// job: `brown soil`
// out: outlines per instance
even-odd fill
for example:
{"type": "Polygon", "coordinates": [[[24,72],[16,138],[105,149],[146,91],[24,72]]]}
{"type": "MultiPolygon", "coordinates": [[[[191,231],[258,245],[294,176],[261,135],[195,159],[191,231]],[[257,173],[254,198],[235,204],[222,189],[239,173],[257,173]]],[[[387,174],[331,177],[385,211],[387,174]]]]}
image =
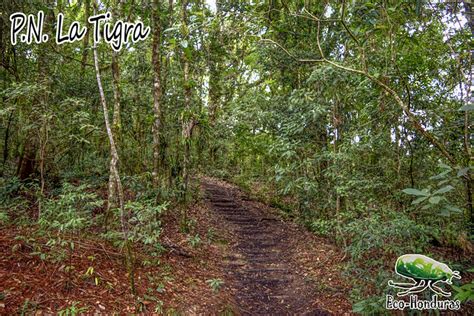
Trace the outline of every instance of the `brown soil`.
{"type": "Polygon", "coordinates": [[[211,279],[224,278],[220,263],[223,259],[222,245],[208,241],[205,237],[208,229],[212,228],[208,209],[203,204],[199,203],[188,209],[188,216],[198,223],[190,232],[195,235],[199,234],[203,241],[194,249],[188,242],[189,235],[181,232],[179,224],[179,210],[172,209],[162,218],[163,226],[161,241],[163,245],[167,245],[167,251],[157,257],[151,256],[150,248],[135,245],[136,267],[135,276],[137,296],[131,296],[127,272],[124,262],[124,252],[101,239],[94,237],[97,232],[89,231],[82,235],[74,237],[75,249],[70,261],[66,259],[59,261],[55,261],[54,251],[46,245],[48,239],[38,236],[34,227],[22,228],[9,227],[0,229],[0,315],[35,314],[54,314],[76,303],[77,308],[85,308],[81,314],[128,314],[132,313],[157,314],[207,314],[210,310],[217,314],[228,310],[232,299],[225,291],[214,292],[206,281],[211,279]],[[46,253],[49,257],[43,260],[35,252],[46,253]],[[95,268],[91,276],[86,273],[89,267],[95,268]],[[17,236],[25,236],[28,240],[16,240],[17,236]],[[66,270],[66,266],[74,267],[70,274],[66,270]]]}
{"type": "Polygon", "coordinates": [[[70,258],[58,260],[54,249],[47,246],[48,238],[38,234],[35,227],[5,227],[0,230],[0,315],[27,314],[53,314],[74,304],[88,314],[140,313],[151,314],[217,315],[225,314],[250,315],[285,315],[289,314],[328,315],[341,315],[350,314],[351,306],[347,299],[349,286],[340,277],[342,255],[336,248],[324,239],[320,239],[294,223],[280,220],[275,209],[249,199],[237,188],[224,182],[209,178],[202,178],[202,187],[207,199],[189,207],[187,211],[188,217],[193,223],[186,234],[181,231],[179,221],[181,210],[171,207],[162,218],[163,230],[160,238],[167,251],[158,256],[152,256],[149,248],[135,244],[136,264],[135,276],[137,296],[131,296],[123,251],[95,236],[100,232],[100,228],[94,228],[77,236],[67,236],[75,242],[75,249],[70,258]],[[209,283],[217,278],[224,282],[220,289],[213,290],[209,283]],[[188,238],[199,235],[200,243],[193,248],[188,238]],[[93,273],[87,273],[89,267],[95,268],[93,273]],[[73,267],[68,273],[68,266],[73,267]]]}
{"type": "Polygon", "coordinates": [[[284,222],[276,215],[276,211],[260,203],[249,200],[240,190],[226,183],[209,178],[203,178],[203,184],[209,203],[217,216],[221,219],[221,226],[227,226],[232,242],[224,264],[230,283],[227,287],[234,295],[236,305],[235,310],[241,315],[311,315],[350,314],[351,306],[347,299],[347,285],[341,280],[338,267],[342,256],[333,246],[323,239],[319,239],[293,223],[284,222]]]}

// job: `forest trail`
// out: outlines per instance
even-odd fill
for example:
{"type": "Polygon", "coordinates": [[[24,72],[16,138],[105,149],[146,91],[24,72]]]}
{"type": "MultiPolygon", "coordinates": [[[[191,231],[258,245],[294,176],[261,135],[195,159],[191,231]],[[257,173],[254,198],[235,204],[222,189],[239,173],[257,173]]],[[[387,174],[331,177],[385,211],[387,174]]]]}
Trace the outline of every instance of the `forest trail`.
{"type": "MultiPolygon", "coordinates": [[[[295,239],[295,227],[263,209],[242,194],[239,190],[214,181],[210,179],[203,179],[203,187],[212,209],[221,220],[223,226],[227,228],[232,236],[231,254],[227,256],[224,263],[226,272],[232,284],[235,302],[239,313],[245,315],[285,315],[289,314],[320,315],[332,315],[315,300],[315,296],[320,296],[313,280],[309,279],[296,259],[298,247],[293,246],[295,242],[303,245],[310,241],[307,234],[303,233],[303,238],[295,239]]],[[[336,300],[340,300],[340,296],[336,295],[336,300]]],[[[334,306],[342,304],[335,302],[334,306]]]]}

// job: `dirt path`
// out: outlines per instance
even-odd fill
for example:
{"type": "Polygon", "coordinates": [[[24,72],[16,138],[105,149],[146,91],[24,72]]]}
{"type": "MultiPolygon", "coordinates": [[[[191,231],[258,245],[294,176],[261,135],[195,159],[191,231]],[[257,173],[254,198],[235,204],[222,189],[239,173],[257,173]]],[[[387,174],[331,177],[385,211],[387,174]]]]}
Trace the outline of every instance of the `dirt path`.
{"type": "MultiPolygon", "coordinates": [[[[335,313],[329,311],[322,306],[321,301],[322,296],[318,292],[318,284],[308,271],[308,267],[302,267],[298,247],[314,241],[312,236],[298,230],[294,225],[282,221],[276,216],[248,199],[238,190],[210,179],[203,179],[203,185],[207,198],[213,210],[221,219],[222,225],[229,229],[232,236],[231,253],[227,256],[224,264],[228,277],[231,281],[238,312],[245,315],[286,315],[290,314],[321,315],[329,315],[335,313]]],[[[351,308],[347,302],[340,304],[340,296],[334,305],[347,309],[351,308]]],[[[339,313],[341,309],[337,308],[339,313]]]]}

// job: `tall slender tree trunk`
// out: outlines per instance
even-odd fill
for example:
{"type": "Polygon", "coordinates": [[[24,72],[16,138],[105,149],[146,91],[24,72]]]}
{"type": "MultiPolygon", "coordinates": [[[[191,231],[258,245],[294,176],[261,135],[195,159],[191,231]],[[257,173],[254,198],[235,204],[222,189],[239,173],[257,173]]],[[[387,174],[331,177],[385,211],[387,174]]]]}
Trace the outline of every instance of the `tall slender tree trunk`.
{"type": "Polygon", "coordinates": [[[3,177],[5,171],[5,167],[9,154],[9,140],[11,124],[13,120],[13,116],[14,112],[15,111],[11,110],[8,119],[7,127],[5,133],[4,141],[3,156],[2,170],[0,172],[0,177],[3,177]]]}
{"type": "MultiPolygon", "coordinates": [[[[222,96],[221,78],[220,78],[222,71],[220,50],[222,43],[222,25],[221,21],[222,17],[221,6],[216,2],[216,12],[215,19],[217,19],[217,25],[211,26],[209,33],[210,42],[208,55],[210,57],[208,61],[209,65],[209,94],[208,98],[209,124],[211,129],[211,133],[215,132],[215,125],[222,96]]],[[[209,147],[209,154],[212,165],[215,163],[217,150],[216,144],[212,140],[208,147],[209,147]]]]}
{"type": "Polygon", "coordinates": [[[124,199],[123,190],[119,174],[118,167],[119,157],[113,132],[109,119],[109,114],[101,79],[97,50],[96,44],[94,46],[94,61],[95,65],[97,82],[100,95],[100,101],[102,106],[106,130],[109,141],[111,158],[110,163],[110,169],[113,174],[113,178],[115,182],[117,189],[117,194],[119,205],[121,212],[121,223],[122,229],[126,236],[128,236],[128,226],[126,222],[126,219],[124,207],[124,199]]]}
{"type": "Polygon", "coordinates": [[[94,55],[94,61],[96,76],[100,97],[100,101],[102,106],[106,131],[109,139],[111,159],[110,162],[110,170],[113,174],[112,178],[115,183],[116,189],[116,195],[118,199],[120,214],[121,227],[126,251],[127,251],[126,258],[126,263],[130,279],[130,285],[132,294],[136,294],[134,278],[134,271],[132,253],[131,244],[129,238],[129,230],[127,218],[125,211],[124,198],[124,193],[118,168],[119,156],[112,127],[109,120],[109,113],[103,88],[101,79],[98,55],[96,43],[93,47],[94,55]]]}
{"type": "MultiPolygon", "coordinates": [[[[190,142],[191,134],[193,126],[193,122],[190,117],[191,97],[191,88],[189,74],[189,60],[184,50],[182,51],[183,66],[184,92],[184,113],[182,121],[182,134],[184,145],[183,161],[182,172],[182,178],[183,184],[184,198],[186,199],[188,188],[189,177],[190,157],[190,142]]],[[[181,12],[182,14],[182,23],[184,31],[183,37],[186,41],[188,39],[189,33],[187,22],[187,8],[188,2],[187,0],[183,0],[181,4],[182,4],[181,12]]]]}
{"type": "MultiPolygon", "coordinates": [[[[473,199],[472,194],[473,188],[472,177],[471,175],[472,173],[469,169],[465,177],[466,196],[469,222],[471,229],[474,229],[474,220],[473,199]]],[[[469,111],[464,111],[464,147],[466,156],[466,160],[468,165],[472,164],[473,158],[471,151],[471,141],[470,143],[471,136],[470,129],[471,125],[471,121],[469,115],[469,111]]],[[[466,99],[466,104],[474,104],[474,90],[472,86],[473,66],[474,52],[471,48],[471,52],[469,60],[469,74],[468,83],[466,99]]],[[[474,18],[472,10],[472,1],[464,1],[465,12],[466,18],[472,34],[474,37],[474,18]]]]}
{"type": "MultiPolygon", "coordinates": [[[[89,28],[87,28],[86,33],[83,39],[82,59],[81,60],[81,73],[82,77],[84,75],[87,62],[89,45],[89,28]]],[[[84,0],[84,24],[88,26],[88,20],[90,16],[90,0],[84,0]]]]}
{"type": "MultiPolygon", "coordinates": [[[[340,126],[342,125],[342,119],[340,115],[340,108],[339,110],[340,101],[338,96],[336,96],[336,99],[334,103],[333,110],[333,124],[334,128],[333,143],[333,150],[336,155],[339,151],[339,142],[340,144],[342,138],[342,134],[340,126]]],[[[344,206],[344,200],[342,196],[337,192],[335,192],[336,196],[336,212],[339,213],[344,206]]]]}
{"type": "MultiPolygon", "coordinates": [[[[121,97],[120,78],[119,55],[117,52],[113,51],[112,56],[111,68],[112,70],[112,81],[114,101],[113,113],[112,126],[112,131],[115,137],[115,143],[117,152],[120,152],[122,135],[121,124],[121,97]]],[[[115,208],[117,204],[117,193],[116,195],[117,187],[117,182],[114,178],[114,173],[112,169],[112,164],[111,162],[109,173],[108,202],[106,218],[106,227],[111,213],[111,209],[115,208]]],[[[114,9],[113,16],[114,14],[115,19],[118,19],[118,13],[116,9],[114,9]]],[[[118,4],[116,1],[115,8],[118,4]]]]}
{"type": "Polygon", "coordinates": [[[153,169],[152,174],[154,187],[158,188],[160,181],[161,157],[163,156],[161,143],[162,115],[162,108],[161,101],[162,95],[161,72],[161,33],[160,8],[159,0],[153,0],[153,10],[152,15],[154,32],[153,32],[152,55],[152,62],[154,74],[153,85],[153,105],[154,119],[152,128],[153,140],[153,169]]]}
{"type": "MultiPolygon", "coordinates": [[[[49,61],[47,47],[41,44],[38,51],[37,61],[38,69],[37,82],[41,84],[44,89],[37,99],[34,106],[37,110],[33,109],[32,120],[36,123],[40,123],[41,124],[40,128],[33,129],[28,132],[23,147],[23,152],[19,160],[18,175],[21,180],[25,180],[31,176],[35,170],[37,159],[38,148],[44,154],[46,144],[43,139],[41,131],[44,131],[46,127],[44,119],[40,118],[37,113],[44,113],[48,102],[48,96],[50,83],[49,76],[49,61]]],[[[54,16],[52,12],[49,10],[45,13],[44,22],[44,33],[50,33],[52,21],[54,16]]],[[[41,191],[43,194],[44,186],[44,155],[40,154],[40,163],[41,191]]],[[[46,0],[44,4],[49,6],[50,0],[46,0]]]]}
{"type": "MultiPolygon", "coordinates": [[[[43,144],[40,144],[40,133],[37,132],[41,129],[34,128],[28,131],[23,148],[23,153],[19,161],[18,175],[21,180],[25,180],[31,176],[35,170],[37,159],[36,159],[38,148],[43,144]]],[[[34,123],[38,123],[40,119],[37,113],[39,113],[44,110],[48,100],[48,90],[49,82],[48,78],[49,74],[49,67],[48,54],[45,46],[41,45],[38,51],[37,62],[38,67],[37,80],[43,87],[43,93],[40,94],[33,107],[41,110],[32,109],[32,114],[31,118],[34,123]]],[[[50,28],[51,18],[51,13],[46,11],[44,25],[45,23],[45,34],[50,28]]]]}
{"type": "MultiPolygon", "coordinates": [[[[114,105],[112,127],[113,132],[116,136],[120,135],[120,101],[119,78],[119,72],[118,57],[114,51],[112,59],[112,69],[114,100],[114,105]]],[[[117,193],[116,195],[117,187],[117,182],[114,177],[115,177],[115,172],[111,169],[113,168],[112,163],[110,163],[109,170],[108,198],[106,226],[107,226],[108,220],[111,214],[111,210],[117,206],[117,193]]],[[[118,152],[118,146],[120,137],[116,137],[117,141],[116,144],[118,152]]]]}

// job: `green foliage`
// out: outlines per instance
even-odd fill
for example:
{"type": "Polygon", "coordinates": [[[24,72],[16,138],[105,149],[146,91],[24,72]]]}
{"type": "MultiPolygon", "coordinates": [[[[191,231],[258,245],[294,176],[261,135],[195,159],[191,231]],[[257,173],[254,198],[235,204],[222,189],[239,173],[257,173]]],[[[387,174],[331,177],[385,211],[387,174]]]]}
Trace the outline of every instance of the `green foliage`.
{"type": "Polygon", "coordinates": [[[37,193],[38,187],[36,182],[28,183],[21,183],[17,177],[13,177],[11,178],[0,178],[0,223],[4,224],[13,223],[18,225],[29,224],[31,223],[31,219],[28,215],[28,210],[30,206],[30,200],[27,198],[31,195],[35,196],[37,193]]]}
{"type": "MultiPolygon", "coordinates": [[[[68,183],[64,183],[58,195],[42,201],[42,206],[38,221],[40,229],[37,235],[46,235],[48,239],[46,246],[51,248],[49,252],[43,252],[40,248],[31,254],[37,255],[43,260],[50,259],[54,261],[61,261],[72,256],[76,249],[74,238],[81,234],[85,229],[90,227],[93,223],[93,211],[99,208],[103,205],[103,201],[94,193],[89,192],[90,188],[86,185],[82,185],[76,186],[68,183]]],[[[68,265],[64,268],[70,274],[75,267],[68,265]]]]}
{"type": "Polygon", "coordinates": [[[130,239],[135,242],[141,242],[146,245],[150,245],[158,248],[162,248],[159,244],[159,238],[161,231],[161,225],[160,216],[167,208],[169,204],[168,202],[159,205],[155,205],[155,202],[151,200],[145,200],[141,201],[128,201],[125,208],[130,215],[129,223],[131,228],[130,239]]]}
{"type": "Polygon", "coordinates": [[[363,260],[372,259],[366,264],[375,265],[380,265],[378,258],[380,253],[395,255],[407,253],[416,253],[423,252],[429,241],[439,234],[436,230],[423,224],[419,224],[412,220],[402,213],[391,212],[383,216],[376,214],[372,214],[366,217],[352,220],[350,223],[341,228],[341,235],[349,241],[347,249],[351,256],[355,260],[363,260]]]}
{"type": "Polygon", "coordinates": [[[13,177],[9,178],[0,178],[0,203],[4,204],[8,200],[14,197],[18,191],[24,187],[20,181],[18,177],[13,177]]]}
{"type": "Polygon", "coordinates": [[[195,248],[199,247],[202,241],[199,235],[200,234],[195,234],[197,235],[192,235],[188,236],[187,240],[192,247],[195,248]]]}
{"type": "Polygon", "coordinates": [[[453,285],[452,287],[454,288],[455,292],[456,293],[454,297],[456,300],[460,300],[463,303],[474,302],[474,282],[470,282],[465,284],[461,286],[457,286],[453,285]]]}
{"type": "Polygon", "coordinates": [[[31,301],[28,299],[26,299],[23,303],[23,304],[19,310],[19,313],[21,316],[28,315],[35,312],[37,308],[37,304],[36,303],[31,301]]]}
{"type": "Polygon", "coordinates": [[[194,218],[184,218],[186,219],[182,220],[180,227],[181,232],[186,233],[191,233],[195,231],[197,222],[194,218]]]}
{"type": "Polygon", "coordinates": [[[218,292],[224,283],[224,281],[218,278],[216,279],[212,279],[206,280],[206,284],[207,282],[211,288],[214,292],[218,292]]]}
{"type": "Polygon", "coordinates": [[[65,308],[58,311],[58,316],[74,316],[82,314],[86,312],[87,312],[88,309],[85,307],[79,307],[80,302],[74,302],[69,306],[65,307],[65,308]]]}
{"type": "Polygon", "coordinates": [[[359,300],[353,306],[352,312],[362,315],[390,315],[389,311],[385,307],[385,297],[381,296],[382,297],[376,296],[372,296],[367,298],[359,300]]]}
{"type": "Polygon", "coordinates": [[[206,234],[206,238],[209,242],[213,242],[214,241],[216,237],[216,233],[214,229],[212,228],[213,227],[209,228],[206,234]]]}
{"type": "Polygon", "coordinates": [[[462,210],[458,207],[453,205],[446,196],[450,192],[456,188],[448,183],[459,184],[459,177],[465,176],[468,171],[468,168],[460,169],[455,176],[453,170],[450,166],[444,164],[440,164],[439,167],[443,171],[429,179],[433,180],[437,180],[438,184],[433,190],[430,186],[422,190],[410,188],[405,189],[401,192],[407,193],[406,194],[418,197],[412,201],[412,205],[421,205],[421,210],[435,209],[436,212],[443,216],[462,215],[462,210]]]}
{"type": "Polygon", "coordinates": [[[9,217],[7,213],[2,211],[0,211],[0,224],[5,225],[9,222],[9,217]]]}
{"type": "Polygon", "coordinates": [[[99,199],[96,194],[87,192],[88,188],[87,185],[82,185],[76,186],[66,183],[62,187],[61,193],[58,197],[47,200],[44,203],[44,211],[40,215],[39,224],[44,229],[58,229],[61,233],[70,232],[76,232],[91,225],[93,216],[92,212],[103,205],[103,201],[99,199]]]}
{"type": "Polygon", "coordinates": [[[316,234],[323,236],[329,236],[334,232],[334,228],[333,225],[336,224],[334,221],[321,219],[314,219],[309,225],[310,229],[316,234]]]}
{"type": "Polygon", "coordinates": [[[163,314],[164,309],[163,308],[164,303],[160,300],[159,300],[156,305],[154,311],[155,313],[159,314],[163,314]]]}
{"type": "MultiPolygon", "coordinates": [[[[369,270],[387,268],[387,262],[401,253],[426,251],[434,240],[442,246],[471,248],[473,240],[472,177],[469,129],[473,106],[465,103],[471,86],[466,75],[471,72],[472,23],[462,22],[470,17],[461,5],[440,1],[364,1],[319,2],[283,1],[258,2],[222,1],[213,13],[199,2],[189,3],[186,16],[177,5],[168,13],[165,3],[160,2],[159,19],[154,19],[148,7],[107,3],[98,10],[113,9],[121,16],[141,16],[146,24],[160,23],[159,50],[160,68],[149,64],[152,41],[136,43],[120,53],[118,90],[110,71],[101,71],[111,118],[118,119],[113,129],[125,191],[125,214],[120,222],[120,210],[113,208],[106,218],[102,191],[109,178],[110,148],[99,109],[95,72],[90,59],[90,47],[11,44],[3,41],[0,125],[3,160],[0,181],[0,224],[39,222],[40,234],[48,236],[48,247],[63,249],[59,259],[75,251],[74,238],[94,226],[107,229],[100,235],[122,246],[132,241],[142,243],[158,254],[163,212],[176,202],[198,199],[198,188],[186,185],[184,172],[192,178],[202,172],[229,179],[285,209],[285,215],[305,223],[314,233],[331,238],[342,246],[349,258],[348,269],[364,282],[355,282],[354,311],[364,314],[380,314],[379,300],[362,289],[379,282],[384,274],[373,275],[369,270]],[[153,110],[155,69],[161,69],[160,130],[153,110]],[[331,21],[316,28],[315,17],[331,21]],[[188,138],[184,121],[194,123],[188,138]],[[121,225],[127,226],[130,240],[125,240],[121,225]],[[156,162],[158,175],[151,174],[156,162]]],[[[187,217],[186,205],[181,205],[181,228],[193,248],[201,244],[194,220],[187,217]]],[[[58,2],[46,8],[82,17],[87,1],[58,2]]],[[[13,1],[5,8],[3,16],[19,11],[38,11],[38,3],[13,1]]],[[[98,45],[100,69],[109,69],[112,52],[107,45],[98,45]]],[[[49,254],[33,241],[35,254],[46,260],[49,254]]],[[[8,27],[2,29],[2,39],[8,39],[8,27]]],[[[469,285],[458,294],[465,299],[469,285]]],[[[207,239],[212,240],[215,234],[208,232],[207,239]]]]}

